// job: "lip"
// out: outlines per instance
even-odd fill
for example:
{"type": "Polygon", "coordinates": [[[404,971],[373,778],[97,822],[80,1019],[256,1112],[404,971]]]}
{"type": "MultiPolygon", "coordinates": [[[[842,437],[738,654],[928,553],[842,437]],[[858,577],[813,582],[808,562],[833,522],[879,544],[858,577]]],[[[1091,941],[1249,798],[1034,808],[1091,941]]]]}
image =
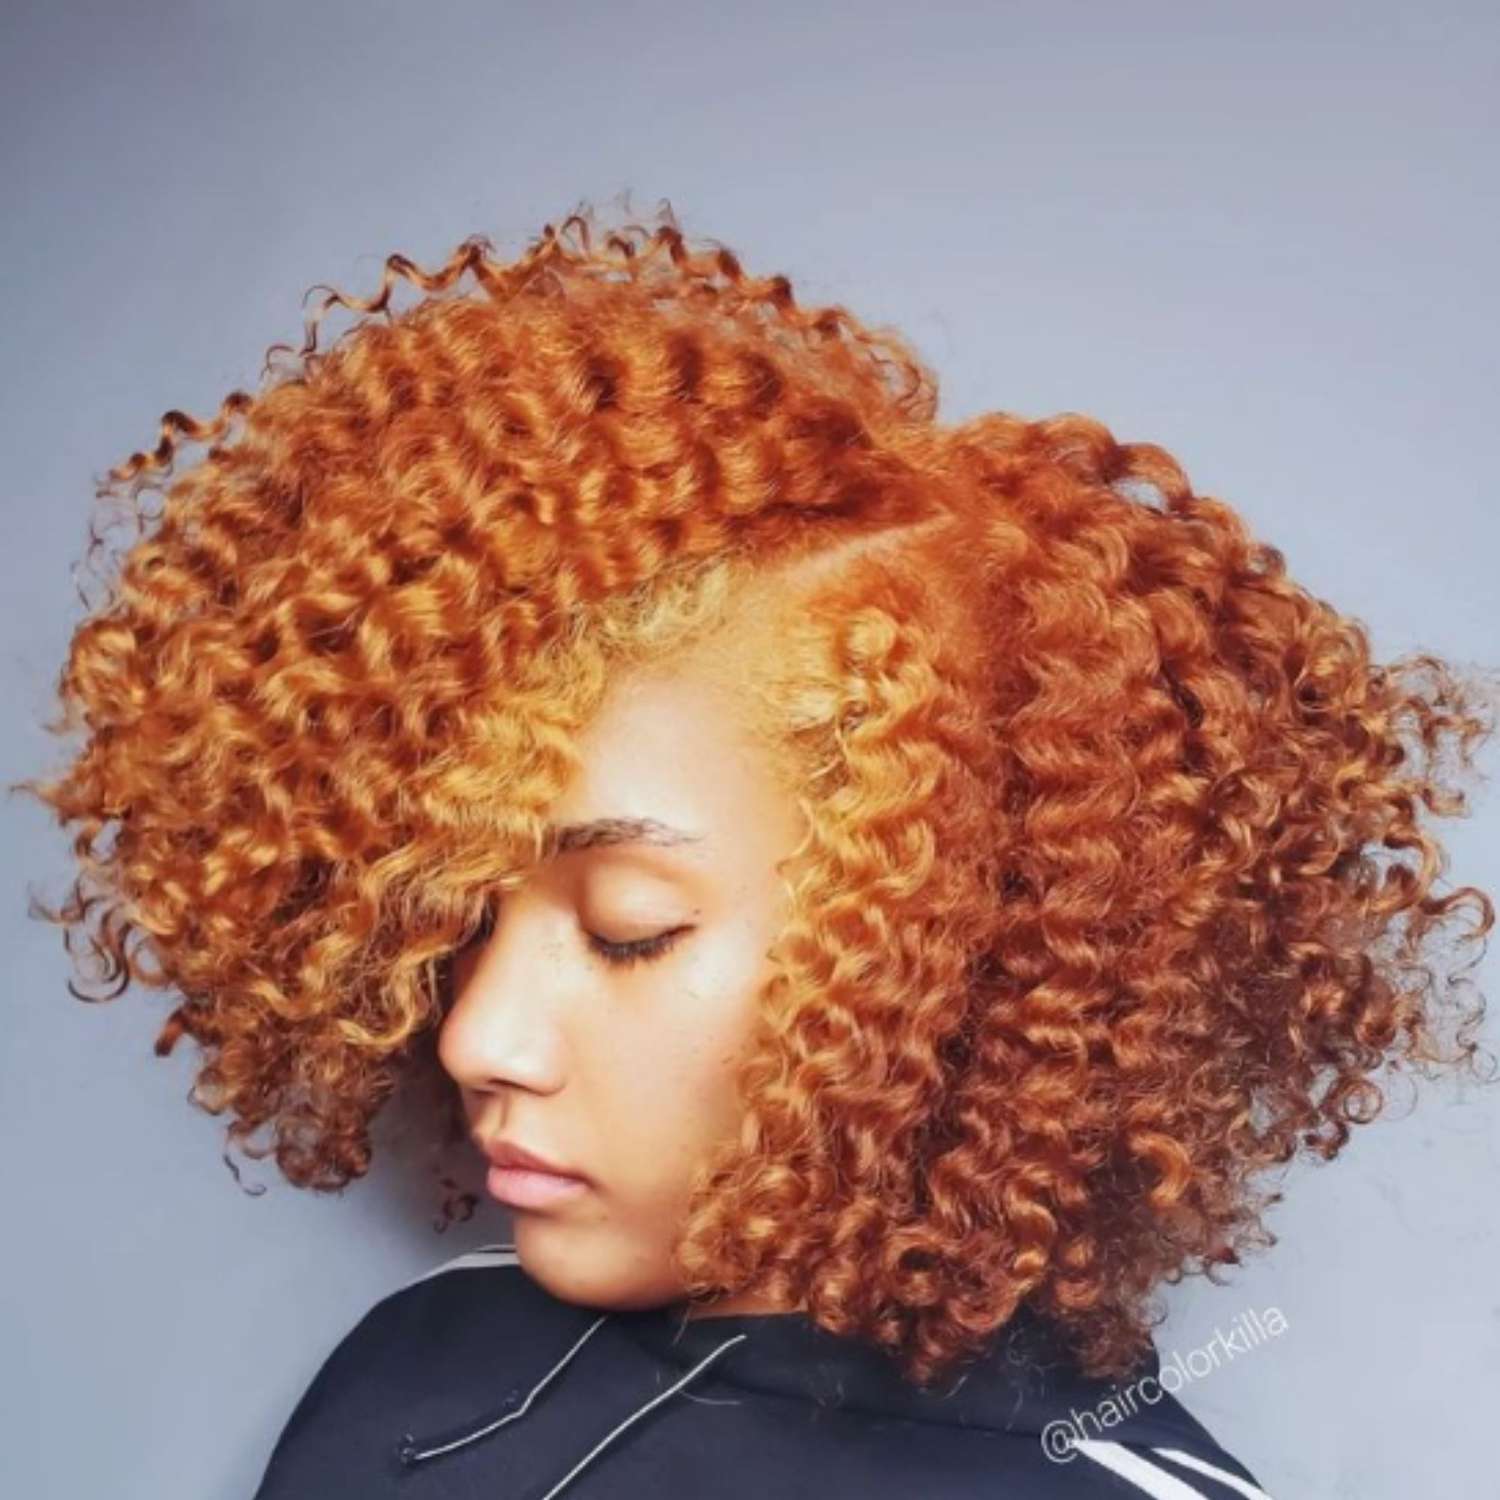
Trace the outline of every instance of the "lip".
{"type": "Polygon", "coordinates": [[[549,1160],[514,1143],[501,1141],[479,1142],[480,1150],[495,1168],[516,1169],[528,1172],[583,1181],[583,1174],[549,1160]]]}
{"type": "Polygon", "coordinates": [[[590,1183],[583,1175],[562,1167],[512,1142],[479,1142],[481,1151],[491,1164],[486,1180],[486,1188],[491,1195],[508,1206],[522,1208],[542,1208],[586,1191],[590,1183]]]}
{"type": "Polygon", "coordinates": [[[519,1208],[543,1208],[587,1191],[589,1184],[582,1178],[513,1167],[492,1166],[486,1177],[486,1188],[493,1197],[509,1206],[519,1208]]]}

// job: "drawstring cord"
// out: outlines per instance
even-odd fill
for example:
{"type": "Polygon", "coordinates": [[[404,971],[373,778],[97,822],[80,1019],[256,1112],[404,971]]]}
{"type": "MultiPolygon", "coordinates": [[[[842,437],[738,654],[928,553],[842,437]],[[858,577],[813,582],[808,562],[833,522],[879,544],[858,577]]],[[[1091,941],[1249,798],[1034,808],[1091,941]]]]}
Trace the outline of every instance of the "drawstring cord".
{"type": "Polygon", "coordinates": [[[403,1465],[410,1466],[481,1439],[512,1421],[524,1416],[537,1396],[567,1364],[606,1319],[609,1314],[603,1314],[593,1323],[558,1362],[532,1389],[517,1409],[509,1410],[499,1418],[474,1431],[427,1449],[417,1450],[413,1435],[405,1433],[398,1447],[398,1455],[403,1465]]]}
{"type": "MultiPolygon", "coordinates": [[[[594,1321],[577,1341],[532,1389],[518,1407],[470,1432],[460,1434],[435,1446],[420,1449],[412,1433],[403,1434],[397,1448],[397,1455],[403,1466],[409,1467],[480,1440],[526,1414],[537,1396],[573,1358],[583,1345],[609,1317],[607,1313],[594,1321]]],[[[676,1382],[655,1396],[613,1428],[539,1500],[551,1500],[611,1443],[634,1423],[695,1379],[728,1349],[748,1338],[749,1334],[741,1333],[723,1342],[676,1382]]]]}
{"type": "Polygon", "coordinates": [[[655,1407],[667,1399],[693,1379],[726,1349],[747,1338],[748,1334],[740,1334],[728,1340],[713,1351],[691,1371],[665,1390],[660,1393],[615,1427],[539,1500],[551,1500],[590,1462],[610,1443],[630,1426],[655,1407]]]}

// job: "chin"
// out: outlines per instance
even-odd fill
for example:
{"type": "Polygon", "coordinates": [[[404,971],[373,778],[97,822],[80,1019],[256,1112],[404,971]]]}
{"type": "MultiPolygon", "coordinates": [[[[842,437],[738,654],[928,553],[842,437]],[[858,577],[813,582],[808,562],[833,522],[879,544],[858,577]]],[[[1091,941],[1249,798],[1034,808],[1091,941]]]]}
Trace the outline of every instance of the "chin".
{"type": "Polygon", "coordinates": [[[661,1272],[643,1268],[642,1257],[619,1237],[610,1237],[607,1231],[594,1232],[542,1215],[516,1214],[511,1233],[521,1267],[531,1280],[560,1301],[607,1310],[627,1311],[648,1308],[679,1300],[681,1295],[664,1264],[661,1272]]]}

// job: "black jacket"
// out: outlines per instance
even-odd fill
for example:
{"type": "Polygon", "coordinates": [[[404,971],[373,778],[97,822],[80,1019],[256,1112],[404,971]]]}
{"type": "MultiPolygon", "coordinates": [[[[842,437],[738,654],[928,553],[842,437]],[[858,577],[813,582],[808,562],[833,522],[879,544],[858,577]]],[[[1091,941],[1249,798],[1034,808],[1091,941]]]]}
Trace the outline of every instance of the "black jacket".
{"type": "Polygon", "coordinates": [[[1126,1384],[1085,1378],[1061,1359],[1044,1320],[1026,1313],[1009,1323],[992,1352],[936,1391],[920,1391],[880,1350],[827,1333],[801,1314],[722,1315],[687,1320],[664,1308],[609,1313],[560,1301],[525,1274],[511,1245],[494,1245],[453,1259],[379,1301],[329,1355],[293,1411],[272,1452],[254,1500],[470,1500],[742,1500],[989,1500],[1268,1500],[1251,1476],[1159,1383],[1155,1350],[1126,1384]]]}

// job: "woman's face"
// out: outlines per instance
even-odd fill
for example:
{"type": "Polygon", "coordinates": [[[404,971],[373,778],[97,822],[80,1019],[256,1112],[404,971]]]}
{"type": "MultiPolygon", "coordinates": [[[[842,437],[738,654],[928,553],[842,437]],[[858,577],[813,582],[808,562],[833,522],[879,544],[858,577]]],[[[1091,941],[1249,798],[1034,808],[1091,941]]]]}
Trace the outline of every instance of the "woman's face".
{"type": "MultiPolygon", "coordinates": [[[[798,845],[805,825],[795,801],[774,779],[766,752],[748,738],[705,674],[687,668],[619,680],[583,742],[584,768],[550,814],[555,825],[599,824],[599,831],[537,867],[499,903],[495,928],[454,959],[455,1000],[438,1039],[439,1060],[459,1086],[472,1136],[482,1144],[512,1143],[588,1179],[584,1187],[540,1207],[510,1207],[516,1251],[527,1274],[564,1301],[615,1308],[656,1306],[682,1297],[669,1260],[696,1168],[713,1146],[737,1133],[741,1112],[731,1077],[749,1039],[759,990],[771,972],[765,952],[787,918],[786,894],[775,865],[798,845]],[[647,820],[655,835],[626,829],[627,820],[647,820]],[[631,961],[627,944],[652,945],[631,961]]],[[[724,1299],[715,1312],[757,1311],[750,1303],[724,1299]]]]}

